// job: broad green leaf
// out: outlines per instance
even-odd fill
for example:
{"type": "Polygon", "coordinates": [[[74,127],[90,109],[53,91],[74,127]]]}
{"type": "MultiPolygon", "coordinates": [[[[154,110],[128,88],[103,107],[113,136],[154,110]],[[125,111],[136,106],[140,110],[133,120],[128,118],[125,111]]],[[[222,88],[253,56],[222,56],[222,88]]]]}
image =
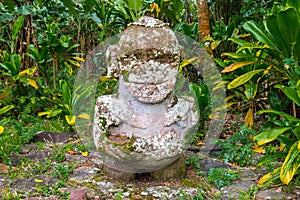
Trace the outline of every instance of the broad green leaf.
{"type": "Polygon", "coordinates": [[[270,142],[276,139],[278,136],[291,129],[291,127],[278,127],[273,129],[267,130],[259,134],[254,137],[254,140],[259,146],[270,142]]]}
{"type": "Polygon", "coordinates": [[[286,118],[287,120],[295,122],[300,122],[300,119],[297,118],[293,116],[286,114],[286,113],[274,110],[261,110],[256,113],[258,114],[269,113],[273,113],[281,116],[286,118]]]}
{"type": "Polygon", "coordinates": [[[12,109],[13,108],[15,107],[12,105],[8,105],[0,109],[0,115],[5,113],[12,109]]]}
{"type": "Polygon", "coordinates": [[[294,143],[290,149],[288,154],[281,168],[280,174],[280,178],[283,183],[285,184],[289,184],[289,183],[292,179],[299,168],[300,167],[299,152],[300,152],[297,146],[300,142],[300,141],[298,141],[294,143]]]}
{"type": "Polygon", "coordinates": [[[128,6],[136,13],[142,8],[143,2],[142,0],[128,0],[128,6]]]}
{"type": "Polygon", "coordinates": [[[247,21],[244,25],[243,23],[243,28],[248,32],[256,39],[262,42],[267,45],[271,48],[277,50],[279,50],[278,49],[275,43],[272,39],[269,34],[264,31],[257,23],[251,20],[252,21],[247,21]]]}
{"type": "Polygon", "coordinates": [[[232,89],[237,87],[245,83],[250,80],[253,76],[259,73],[264,71],[266,69],[260,69],[258,70],[254,70],[240,76],[235,79],[229,83],[227,87],[228,89],[232,89]]]}
{"type": "Polygon", "coordinates": [[[298,30],[299,26],[298,17],[296,11],[296,9],[292,7],[289,7],[288,9],[282,10],[277,13],[277,20],[280,33],[282,37],[287,44],[287,45],[291,47],[293,42],[294,44],[296,40],[296,34],[298,34],[298,30]]]}
{"type": "Polygon", "coordinates": [[[299,106],[300,106],[300,97],[298,95],[297,91],[294,89],[290,87],[283,85],[276,85],[273,87],[281,89],[288,98],[293,101],[299,106]]]}
{"type": "Polygon", "coordinates": [[[248,41],[237,38],[230,38],[227,40],[234,42],[234,43],[240,45],[238,46],[243,46],[248,44],[252,44],[248,42],[248,41]]]}
{"type": "Polygon", "coordinates": [[[18,17],[13,26],[12,35],[12,40],[15,40],[17,37],[19,33],[19,32],[21,29],[23,25],[24,21],[24,15],[22,15],[18,17]]]}
{"type": "Polygon", "coordinates": [[[65,118],[68,124],[72,126],[73,126],[76,120],[76,116],[74,115],[65,115],[65,118]]]}
{"type": "Polygon", "coordinates": [[[225,73],[233,71],[247,65],[253,64],[256,62],[252,61],[242,61],[244,62],[240,62],[234,63],[227,67],[223,70],[222,69],[221,73],[225,73]]]}
{"type": "Polygon", "coordinates": [[[65,80],[60,80],[60,84],[62,91],[62,95],[66,104],[71,105],[72,100],[72,96],[71,91],[68,84],[65,80]]]}
{"type": "Polygon", "coordinates": [[[281,34],[278,26],[277,17],[276,15],[272,14],[273,15],[269,15],[266,19],[266,28],[271,35],[273,36],[274,40],[276,40],[278,45],[280,49],[280,50],[284,52],[285,57],[291,57],[291,52],[290,45],[287,45],[285,41],[281,34]]]}
{"type": "Polygon", "coordinates": [[[34,54],[31,54],[27,53],[26,55],[30,57],[34,60],[38,62],[42,60],[41,57],[40,53],[38,51],[34,46],[35,45],[31,44],[27,46],[28,50],[32,53],[34,54]]]}
{"type": "Polygon", "coordinates": [[[297,9],[297,13],[300,14],[300,1],[298,0],[287,0],[286,3],[287,6],[289,6],[293,7],[297,9]]]}
{"type": "Polygon", "coordinates": [[[77,11],[76,6],[73,2],[72,0],[61,0],[61,1],[64,5],[65,6],[68,8],[70,13],[76,17],[77,17],[79,12],[77,11]]]}
{"type": "Polygon", "coordinates": [[[248,100],[253,100],[255,98],[258,88],[258,83],[249,83],[247,84],[248,83],[244,84],[245,91],[244,92],[245,95],[248,100]]]}

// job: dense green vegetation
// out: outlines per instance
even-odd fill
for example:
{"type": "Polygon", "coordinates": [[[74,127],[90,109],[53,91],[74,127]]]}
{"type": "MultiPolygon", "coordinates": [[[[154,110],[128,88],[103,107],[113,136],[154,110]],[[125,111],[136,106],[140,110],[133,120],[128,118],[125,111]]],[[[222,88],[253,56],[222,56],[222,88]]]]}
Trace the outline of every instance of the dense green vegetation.
{"type": "MultiPolygon", "coordinates": [[[[92,117],[83,114],[75,115],[73,111],[75,97],[77,103],[84,101],[84,96],[74,96],[72,91],[80,88],[73,88],[76,73],[87,54],[105,39],[122,31],[128,23],[136,20],[146,14],[168,22],[173,30],[181,32],[198,41],[198,23],[197,2],[193,0],[176,0],[172,1],[158,0],[119,0],[115,1],[89,0],[40,0],[22,1],[4,0],[0,5],[0,140],[0,157],[2,162],[10,164],[9,156],[11,152],[20,150],[20,145],[29,141],[36,132],[46,130],[59,132],[66,131],[74,131],[74,123],[78,117],[88,120],[92,117]]],[[[237,130],[232,137],[220,145],[224,147],[223,158],[227,162],[234,162],[243,166],[252,164],[248,157],[253,149],[265,155],[257,164],[269,166],[273,161],[279,161],[283,164],[260,180],[261,184],[270,181],[281,181],[287,185],[300,174],[300,125],[299,111],[300,103],[300,70],[299,65],[300,53],[300,2],[295,0],[285,0],[276,2],[251,0],[245,1],[227,1],[227,4],[216,0],[209,0],[210,21],[211,35],[198,42],[205,47],[218,65],[227,89],[227,103],[226,108],[229,114],[235,116],[242,116],[245,125],[249,127],[237,130]],[[238,142],[240,146],[230,149],[229,146],[238,142]],[[222,9],[227,6],[233,9],[222,9]],[[239,157],[243,162],[238,162],[239,157]]],[[[194,90],[202,92],[197,97],[201,103],[202,121],[209,120],[210,109],[209,92],[200,77],[191,77],[194,90]]],[[[98,86],[98,94],[107,94],[113,92],[110,86],[115,85],[115,80],[108,80],[104,78],[98,86]]],[[[205,134],[205,123],[201,123],[194,143],[198,144],[205,134]]],[[[68,178],[62,172],[65,166],[56,165],[57,176],[68,178]]],[[[188,66],[183,69],[185,73],[190,74],[188,66]]],[[[87,88],[82,94],[88,94],[87,88]]]]}

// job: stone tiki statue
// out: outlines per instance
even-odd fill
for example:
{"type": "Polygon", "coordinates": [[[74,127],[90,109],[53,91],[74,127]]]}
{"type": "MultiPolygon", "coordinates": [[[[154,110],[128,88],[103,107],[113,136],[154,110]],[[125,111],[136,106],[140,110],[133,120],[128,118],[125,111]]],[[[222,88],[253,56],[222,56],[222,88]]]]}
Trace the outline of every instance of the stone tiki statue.
{"type": "Polygon", "coordinates": [[[198,117],[195,103],[193,98],[189,96],[175,96],[173,91],[176,81],[180,59],[180,47],[173,31],[169,29],[165,23],[150,17],[145,16],[135,22],[130,24],[127,29],[123,32],[117,45],[113,45],[108,48],[106,54],[108,66],[108,76],[119,78],[118,90],[116,94],[101,96],[97,99],[95,110],[93,135],[96,147],[104,152],[106,156],[105,163],[109,168],[130,173],[138,173],[149,172],[164,168],[172,163],[182,156],[185,146],[185,139],[190,129],[196,125],[198,117]]]}

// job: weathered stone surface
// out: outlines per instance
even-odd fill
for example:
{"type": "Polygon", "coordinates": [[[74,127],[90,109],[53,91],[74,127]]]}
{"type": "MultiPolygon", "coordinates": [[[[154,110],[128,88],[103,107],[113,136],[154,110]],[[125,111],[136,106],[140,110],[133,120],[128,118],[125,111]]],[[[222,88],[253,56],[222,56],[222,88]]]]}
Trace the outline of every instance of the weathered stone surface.
{"type": "Polygon", "coordinates": [[[132,173],[121,171],[114,169],[110,168],[110,167],[105,165],[103,169],[104,173],[109,176],[109,177],[114,179],[116,180],[120,180],[125,181],[134,180],[136,176],[136,174],[134,173],[132,173]]]}
{"type": "Polygon", "coordinates": [[[52,132],[42,131],[44,132],[40,132],[36,133],[32,139],[32,142],[42,142],[59,143],[63,143],[67,142],[72,138],[76,137],[77,135],[76,133],[72,132],[52,132]]]}
{"type": "Polygon", "coordinates": [[[198,118],[196,109],[196,105],[193,98],[188,96],[175,96],[172,92],[175,86],[180,59],[180,47],[176,37],[172,30],[166,26],[168,25],[156,19],[145,16],[136,22],[132,23],[128,27],[122,34],[118,43],[108,48],[106,54],[108,66],[108,75],[119,78],[119,85],[117,94],[102,96],[97,99],[95,111],[94,124],[94,140],[97,148],[103,150],[106,155],[104,163],[110,169],[132,173],[141,173],[154,171],[167,166],[175,161],[182,155],[186,142],[185,140],[189,130],[197,123],[198,118]]]}
{"type": "Polygon", "coordinates": [[[159,180],[167,180],[180,178],[184,178],[186,174],[186,171],[185,160],[184,156],[181,156],[180,158],[173,163],[162,169],[152,172],[151,171],[151,175],[154,179],[159,180]]]}
{"type": "Polygon", "coordinates": [[[79,183],[86,182],[91,182],[93,179],[100,171],[99,169],[94,167],[83,166],[81,167],[74,169],[72,174],[71,175],[70,180],[75,181],[79,183]]]}
{"type": "Polygon", "coordinates": [[[251,187],[255,187],[256,186],[256,182],[254,181],[249,181],[246,180],[242,181],[233,181],[231,185],[227,186],[221,188],[221,192],[223,193],[220,197],[220,199],[224,200],[235,199],[239,199],[240,195],[240,192],[243,191],[247,192],[251,187]]]}
{"type": "Polygon", "coordinates": [[[87,200],[87,195],[85,191],[78,189],[73,191],[72,191],[70,195],[70,200],[87,200]]]}
{"type": "Polygon", "coordinates": [[[256,200],[277,200],[292,199],[296,199],[298,200],[300,197],[300,196],[295,195],[287,194],[282,191],[276,191],[276,189],[266,189],[268,190],[263,190],[259,191],[256,195],[256,200]]]}

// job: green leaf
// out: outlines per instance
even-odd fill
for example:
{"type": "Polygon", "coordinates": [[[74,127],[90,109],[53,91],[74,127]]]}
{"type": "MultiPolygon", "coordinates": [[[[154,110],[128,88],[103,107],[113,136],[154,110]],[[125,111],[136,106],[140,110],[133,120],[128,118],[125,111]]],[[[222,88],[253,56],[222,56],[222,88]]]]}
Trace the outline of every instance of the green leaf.
{"type": "Polygon", "coordinates": [[[300,162],[299,158],[300,152],[298,148],[298,143],[299,145],[300,141],[298,141],[294,143],[290,149],[288,154],[281,168],[280,173],[280,177],[281,181],[285,184],[289,184],[289,183],[293,178],[300,166],[300,162]]]}
{"type": "Polygon", "coordinates": [[[257,112],[257,114],[270,113],[276,114],[286,118],[288,120],[292,122],[300,122],[300,119],[297,118],[293,116],[287,114],[283,112],[281,112],[274,110],[261,110],[257,112]]]}
{"type": "Polygon", "coordinates": [[[51,110],[49,114],[48,113],[47,118],[50,118],[55,116],[61,113],[63,111],[60,109],[54,109],[56,110],[51,110]]]}
{"type": "Polygon", "coordinates": [[[293,101],[299,106],[300,106],[300,99],[296,90],[290,87],[289,87],[282,85],[276,85],[273,87],[281,89],[287,97],[293,101]]]}
{"type": "Polygon", "coordinates": [[[24,16],[22,15],[20,16],[19,16],[17,20],[15,22],[13,26],[12,35],[12,40],[15,40],[17,37],[19,32],[23,25],[24,20],[24,16]]]}
{"type": "Polygon", "coordinates": [[[221,74],[222,73],[230,72],[245,66],[248,65],[256,63],[253,61],[244,61],[242,62],[238,62],[234,63],[227,67],[223,70],[222,70],[221,74]]]}
{"type": "Polygon", "coordinates": [[[284,39],[283,39],[278,26],[277,17],[276,15],[272,14],[273,15],[269,15],[266,19],[266,27],[269,33],[273,36],[274,40],[276,40],[278,45],[280,49],[280,50],[284,52],[285,57],[291,57],[291,52],[290,45],[287,45],[284,39]]]}
{"type": "Polygon", "coordinates": [[[264,71],[266,69],[258,69],[260,70],[255,70],[248,72],[247,73],[240,76],[235,79],[229,83],[227,87],[228,89],[232,89],[237,87],[245,83],[250,80],[253,76],[259,73],[264,71]]]}
{"type": "Polygon", "coordinates": [[[61,0],[62,3],[69,9],[70,13],[76,17],[78,16],[78,12],[76,8],[76,6],[72,0],[61,0]]]}
{"type": "Polygon", "coordinates": [[[282,37],[289,47],[290,47],[295,43],[296,39],[296,34],[298,34],[298,30],[299,26],[298,17],[295,8],[290,7],[285,10],[282,10],[278,12],[277,17],[278,26],[282,37]]]}
{"type": "Polygon", "coordinates": [[[269,130],[265,131],[259,134],[254,137],[254,140],[259,146],[270,142],[274,140],[279,136],[285,132],[286,131],[291,129],[291,127],[278,127],[280,128],[276,128],[269,130]]]}
{"type": "Polygon", "coordinates": [[[278,49],[273,39],[271,38],[269,34],[264,31],[257,23],[251,20],[252,21],[247,21],[244,25],[243,23],[243,28],[248,32],[256,39],[264,43],[269,46],[269,47],[273,49],[278,50],[278,49]]]}
{"type": "Polygon", "coordinates": [[[62,95],[66,104],[69,106],[71,106],[72,96],[71,91],[68,84],[65,80],[60,80],[60,83],[59,81],[62,91],[62,95]]]}
{"type": "Polygon", "coordinates": [[[130,8],[136,13],[142,8],[143,2],[142,0],[128,0],[128,4],[129,8],[130,8]]]}
{"type": "Polygon", "coordinates": [[[299,98],[300,96],[300,80],[298,80],[296,86],[296,88],[297,92],[299,98]]]}
{"type": "Polygon", "coordinates": [[[0,115],[5,113],[12,109],[13,108],[15,107],[12,105],[8,105],[0,109],[0,115]]]}

